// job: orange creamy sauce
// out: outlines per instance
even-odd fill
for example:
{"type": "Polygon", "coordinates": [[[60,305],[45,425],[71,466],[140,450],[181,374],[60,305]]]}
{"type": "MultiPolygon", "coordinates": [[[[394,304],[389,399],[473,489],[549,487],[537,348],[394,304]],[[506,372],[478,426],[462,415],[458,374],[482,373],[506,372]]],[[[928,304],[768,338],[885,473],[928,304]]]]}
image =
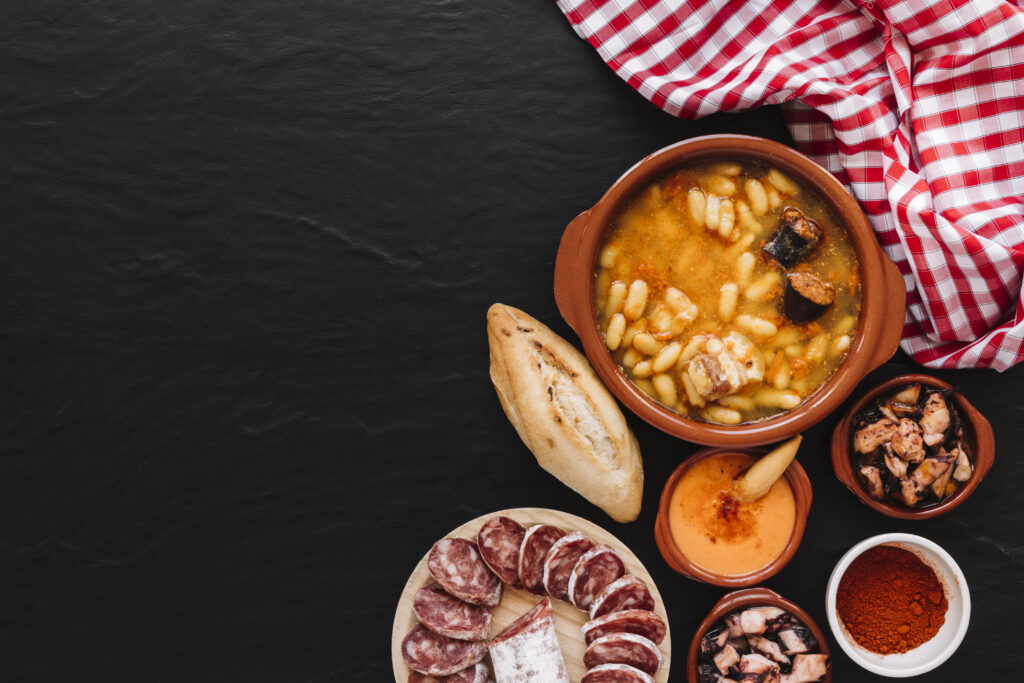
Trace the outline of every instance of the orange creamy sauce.
{"type": "Polygon", "coordinates": [[[796,508],[793,493],[785,477],[780,478],[764,497],[751,503],[739,503],[730,494],[733,479],[755,462],[754,458],[741,454],[716,455],[699,461],[685,472],[672,493],[669,517],[671,535],[680,551],[696,564],[710,572],[732,576],[745,574],[764,567],[780,555],[791,537],[795,524],[796,508]]]}

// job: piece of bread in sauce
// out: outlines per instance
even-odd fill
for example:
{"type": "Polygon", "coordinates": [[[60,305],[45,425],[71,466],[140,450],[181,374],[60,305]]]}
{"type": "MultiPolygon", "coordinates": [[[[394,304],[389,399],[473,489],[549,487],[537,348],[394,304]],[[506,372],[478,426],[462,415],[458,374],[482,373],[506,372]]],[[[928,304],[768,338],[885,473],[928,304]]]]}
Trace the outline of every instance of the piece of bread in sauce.
{"type": "Polygon", "coordinates": [[[638,444],[615,400],[601,382],[587,360],[579,351],[540,322],[518,309],[501,304],[493,304],[486,315],[490,353],[490,375],[505,413],[526,445],[543,468],[619,522],[631,522],[637,518],[641,507],[643,484],[643,468],[638,444]]]}

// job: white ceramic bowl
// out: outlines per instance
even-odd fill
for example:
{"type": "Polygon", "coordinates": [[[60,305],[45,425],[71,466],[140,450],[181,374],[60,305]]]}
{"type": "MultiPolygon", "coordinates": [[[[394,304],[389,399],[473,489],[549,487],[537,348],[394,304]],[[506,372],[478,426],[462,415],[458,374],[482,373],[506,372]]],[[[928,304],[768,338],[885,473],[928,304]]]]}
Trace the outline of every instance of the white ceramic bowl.
{"type": "Polygon", "coordinates": [[[838,562],[829,579],[826,600],[826,612],[833,635],[845,653],[855,662],[869,671],[883,676],[899,678],[919,675],[937,668],[955,652],[967,632],[971,608],[969,590],[963,573],[950,555],[934,542],[920,536],[901,533],[888,533],[868,538],[851,548],[838,562]],[[934,569],[945,589],[948,605],[944,624],[933,638],[915,649],[900,654],[882,655],[871,652],[859,646],[847,632],[837,614],[836,599],[839,582],[852,561],[868,549],[880,545],[896,546],[914,553],[934,569]]]}

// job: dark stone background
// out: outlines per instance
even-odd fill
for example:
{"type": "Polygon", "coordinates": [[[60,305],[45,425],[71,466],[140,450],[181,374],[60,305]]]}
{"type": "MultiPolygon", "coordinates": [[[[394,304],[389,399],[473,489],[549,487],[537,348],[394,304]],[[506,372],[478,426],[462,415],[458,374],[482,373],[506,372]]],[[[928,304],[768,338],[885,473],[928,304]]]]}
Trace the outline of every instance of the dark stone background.
{"type": "MultiPolygon", "coordinates": [[[[691,631],[724,591],[679,578],[662,561],[651,538],[655,504],[666,474],[694,448],[630,419],[644,451],[648,483],[640,521],[619,526],[537,467],[503,416],[488,379],[484,313],[494,300],[519,306],[574,339],[557,315],[551,292],[553,259],[562,228],[642,155],[683,138],[711,132],[744,132],[790,142],[776,108],[683,122],[660,112],[615,77],[548,1],[295,2],[36,2],[0,6],[0,441],[0,678],[6,681],[389,681],[390,631],[396,601],[409,572],[432,542],[469,518],[507,506],[549,506],[585,516],[613,531],[645,561],[666,600],[676,646],[671,679],[681,680],[691,631]]],[[[1015,449],[1024,429],[1020,371],[935,373],[959,385],[996,426],[999,460],[977,495],[949,517],[923,523],[892,522],[860,505],[833,477],[825,451],[833,417],[810,431],[800,457],[816,488],[808,531],[795,561],[767,585],[806,607],[824,625],[824,590],[831,567],[849,546],[869,535],[894,530],[922,533],[948,548],[966,572],[975,602],[971,631],[955,658],[922,681],[1004,680],[1019,659],[1022,520],[1015,449]]],[[[835,649],[837,682],[871,680],[835,649]]],[[[902,356],[868,378],[868,383],[914,367],[902,356]]]]}

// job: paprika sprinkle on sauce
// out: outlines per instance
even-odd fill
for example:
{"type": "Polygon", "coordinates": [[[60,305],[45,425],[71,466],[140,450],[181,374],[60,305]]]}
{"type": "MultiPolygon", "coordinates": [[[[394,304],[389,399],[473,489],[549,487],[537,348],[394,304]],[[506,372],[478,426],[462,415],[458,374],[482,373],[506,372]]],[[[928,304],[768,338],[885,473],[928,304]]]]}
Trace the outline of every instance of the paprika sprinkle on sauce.
{"type": "Polygon", "coordinates": [[[898,547],[881,545],[868,549],[851,563],[839,583],[836,606],[839,616],[850,635],[863,648],[878,654],[902,653],[920,646],[935,636],[943,624],[948,605],[944,589],[934,570],[913,553],[898,547]]]}

